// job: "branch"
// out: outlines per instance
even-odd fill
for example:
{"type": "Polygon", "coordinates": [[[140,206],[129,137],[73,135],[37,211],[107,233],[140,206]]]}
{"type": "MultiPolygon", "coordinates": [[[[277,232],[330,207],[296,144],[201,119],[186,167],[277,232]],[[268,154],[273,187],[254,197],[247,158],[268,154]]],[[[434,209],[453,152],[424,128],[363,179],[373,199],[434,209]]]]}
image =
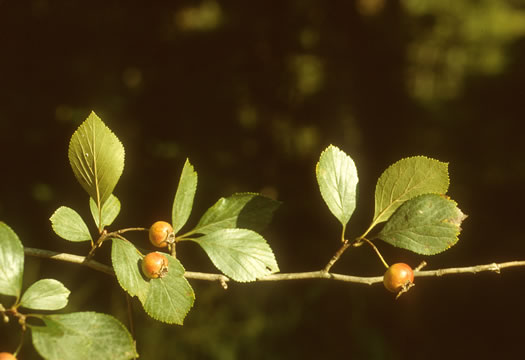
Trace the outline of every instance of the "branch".
{"type": "MultiPolygon", "coordinates": [[[[321,269],[320,271],[272,274],[256,280],[259,282],[266,281],[300,280],[307,279],[326,279],[352,283],[357,283],[369,285],[383,282],[383,276],[368,277],[347,275],[327,272],[321,269]]],[[[521,261],[512,261],[500,263],[494,263],[464,267],[446,268],[434,270],[418,271],[413,272],[415,277],[436,277],[455,274],[474,274],[482,272],[494,272],[499,274],[502,269],[513,267],[525,267],[525,260],[521,261]]],[[[47,258],[84,265],[96,270],[115,276],[113,269],[109,266],[91,259],[87,260],[86,257],[70,254],[32,248],[24,248],[25,255],[43,258],[47,258]]],[[[184,276],[189,279],[212,281],[219,281],[225,289],[227,287],[226,283],[231,280],[226,276],[222,274],[195,272],[186,271],[184,276]]]]}
{"type": "Polygon", "coordinates": [[[24,247],[24,254],[35,257],[55,259],[56,260],[73,263],[84,265],[89,267],[95,270],[103,272],[110,275],[114,275],[114,271],[111,267],[91,259],[87,259],[86,257],[65,253],[62,253],[40,249],[24,247]]]}

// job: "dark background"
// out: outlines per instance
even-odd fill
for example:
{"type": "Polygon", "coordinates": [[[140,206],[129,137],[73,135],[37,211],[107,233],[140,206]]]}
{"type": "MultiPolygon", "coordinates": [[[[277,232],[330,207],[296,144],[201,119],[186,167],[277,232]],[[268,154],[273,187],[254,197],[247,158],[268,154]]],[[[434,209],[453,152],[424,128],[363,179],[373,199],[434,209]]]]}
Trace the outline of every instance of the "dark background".
{"type": "MultiPolygon", "coordinates": [[[[199,173],[199,185],[191,223],[195,224],[201,214],[220,197],[239,191],[262,191],[284,201],[266,235],[283,272],[320,270],[339,247],[339,224],[323,204],[313,172],[321,151],[332,142],[354,158],[360,178],[359,204],[348,228],[348,236],[360,235],[372,218],[375,181],[386,167],[403,157],[422,154],[450,163],[451,186],[449,194],[468,215],[458,244],[441,255],[424,257],[377,243],[389,263],[401,261],[414,265],[426,259],[429,269],[525,259],[525,244],[522,233],[525,168],[524,153],[525,1],[394,1],[376,0],[342,1],[303,0],[289,1],[45,1],[2,0],[0,8],[0,218],[17,232],[25,246],[86,254],[89,245],[67,243],[52,232],[48,218],[61,204],[73,207],[88,219],[87,197],[74,178],[67,159],[68,139],[93,109],[122,141],[126,150],[126,169],[115,191],[124,206],[114,228],[149,225],[157,219],[169,219],[173,197],[185,157],[189,157],[199,173]]],[[[281,359],[344,358],[359,359],[411,359],[518,358],[523,356],[524,288],[525,270],[516,267],[502,272],[417,279],[417,286],[397,301],[381,285],[367,286],[318,280],[272,283],[232,284],[226,292],[218,284],[193,281],[197,300],[183,327],[160,324],[144,315],[138,302],[134,302],[138,350],[142,359],[281,359]]],[[[72,292],[66,312],[90,310],[111,313],[126,323],[126,301],[115,280],[88,268],[26,257],[25,284],[47,276],[61,280],[72,292]]],[[[349,250],[333,269],[337,273],[378,276],[385,270],[369,247],[349,250]]],[[[202,251],[190,243],[179,246],[177,255],[188,270],[216,272],[202,251]]],[[[0,326],[2,350],[14,350],[18,341],[18,325],[0,326]]],[[[28,333],[20,359],[37,358],[28,333]]],[[[109,262],[107,245],[96,255],[99,261],[109,262]]]]}

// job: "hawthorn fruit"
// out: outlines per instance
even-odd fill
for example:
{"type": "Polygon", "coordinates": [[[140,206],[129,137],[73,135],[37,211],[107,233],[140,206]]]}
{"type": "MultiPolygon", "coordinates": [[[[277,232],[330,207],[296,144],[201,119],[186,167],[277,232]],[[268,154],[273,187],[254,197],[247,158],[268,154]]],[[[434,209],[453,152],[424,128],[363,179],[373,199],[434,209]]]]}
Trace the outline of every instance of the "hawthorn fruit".
{"type": "Polygon", "coordinates": [[[384,275],[383,281],[385,288],[391,292],[396,293],[404,289],[406,289],[413,284],[414,280],[414,274],[412,268],[408,265],[404,263],[397,263],[390,266],[387,270],[384,275]]]}
{"type": "Polygon", "coordinates": [[[164,277],[168,271],[168,261],[166,257],[160,253],[156,252],[151,252],[146,255],[142,260],[141,266],[143,272],[146,277],[151,279],[164,277]]]}
{"type": "Polygon", "coordinates": [[[167,247],[169,243],[174,243],[175,237],[172,226],[168,223],[164,221],[157,221],[150,227],[149,232],[149,239],[152,244],[157,247],[167,247]]]}

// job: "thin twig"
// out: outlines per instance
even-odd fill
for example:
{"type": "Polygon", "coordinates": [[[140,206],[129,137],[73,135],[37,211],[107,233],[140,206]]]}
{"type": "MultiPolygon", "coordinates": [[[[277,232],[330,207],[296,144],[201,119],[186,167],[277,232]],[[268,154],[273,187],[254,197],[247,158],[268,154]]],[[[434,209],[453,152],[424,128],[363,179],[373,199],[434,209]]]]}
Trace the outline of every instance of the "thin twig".
{"type": "Polygon", "coordinates": [[[328,273],[332,266],[337,262],[340,257],[351,244],[348,240],[344,240],[342,245],[330,260],[323,270],[326,273],[328,273]]]}
{"type": "MultiPolygon", "coordinates": [[[[328,272],[324,269],[319,271],[273,274],[257,279],[259,282],[292,280],[315,279],[326,279],[345,282],[370,285],[383,282],[383,276],[364,277],[333,273],[328,272]]],[[[445,268],[435,270],[417,271],[413,272],[415,277],[437,277],[446,275],[461,274],[474,274],[482,272],[494,272],[499,273],[502,269],[514,267],[525,267],[525,260],[520,261],[512,261],[500,263],[494,263],[464,267],[445,268]]],[[[105,265],[94,260],[86,260],[86,257],[71,254],[54,252],[53,251],[31,248],[24,248],[25,254],[31,256],[46,258],[85,265],[95,270],[114,275],[113,269],[109,266],[105,265]]],[[[186,271],[184,276],[189,279],[212,281],[219,281],[224,287],[230,279],[226,276],[222,274],[196,272],[186,271]]]]}
{"type": "Polygon", "coordinates": [[[131,231],[146,231],[150,230],[148,228],[140,227],[129,227],[131,228],[126,228],[118,230],[114,232],[108,234],[108,235],[112,235],[114,233],[122,234],[131,231]]]}
{"type": "Polygon", "coordinates": [[[105,241],[112,238],[118,238],[125,239],[121,234],[131,231],[148,231],[148,228],[138,227],[127,228],[118,230],[117,231],[109,232],[105,229],[102,230],[98,239],[94,245],[92,241],[92,247],[90,251],[87,256],[88,261],[93,257],[95,252],[102,244],[105,241]]]}

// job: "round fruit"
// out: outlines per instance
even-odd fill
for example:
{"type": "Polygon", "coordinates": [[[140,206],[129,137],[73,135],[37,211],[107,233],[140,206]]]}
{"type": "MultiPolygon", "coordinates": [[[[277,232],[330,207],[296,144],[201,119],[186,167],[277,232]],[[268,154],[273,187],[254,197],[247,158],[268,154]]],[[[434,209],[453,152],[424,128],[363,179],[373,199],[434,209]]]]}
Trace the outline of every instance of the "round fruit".
{"type": "Polygon", "coordinates": [[[166,257],[160,253],[156,252],[151,252],[145,256],[142,260],[142,265],[141,263],[142,270],[145,276],[149,278],[162,278],[167,274],[168,270],[168,261],[166,257]]]}
{"type": "Polygon", "coordinates": [[[1,352],[0,355],[0,360],[16,360],[16,358],[13,354],[6,352],[1,352]]]}
{"type": "Polygon", "coordinates": [[[414,282],[414,274],[412,268],[408,265],[404,263],[397,263],[390,266],[386,272],[385,271],[383,282],[386,289],[392,292],[398,292],[405,288],[414,282]]]}
{"type": "Polygon", "coordinates": [[[169,244],[174,242],[175,237],[172,226],[168,223],[164,221],[157,221],[150,227],[149,232],[149,238],[151,243],[157,247],[165,247],[169,244]]]}

